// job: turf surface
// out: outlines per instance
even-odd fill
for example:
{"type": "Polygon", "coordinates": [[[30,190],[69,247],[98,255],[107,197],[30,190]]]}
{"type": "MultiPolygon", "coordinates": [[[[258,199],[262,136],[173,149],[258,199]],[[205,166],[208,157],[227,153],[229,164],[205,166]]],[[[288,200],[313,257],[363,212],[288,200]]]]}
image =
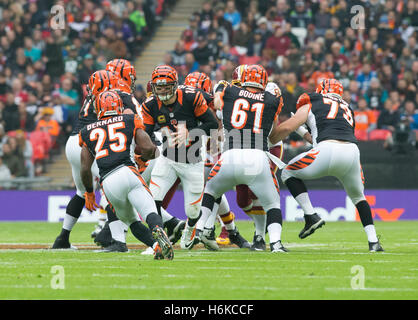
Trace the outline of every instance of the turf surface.
{"type": "MultiPolygon", "coordinates": [[[[0,250],[0,299],[152,299],[202,300],[223,299],[227,300],[330,299],[418,299],[418,221],[389,222],[377,221],[376,228],[385,253],[369,253],[366,236],[359,222],[330,222],[306,239],[300,240],[297,236],[302,226],[301,222],[285,222],[282,239],[290,253],[251,252],[245,249],[225,248],[218,252],[210,252],[199,246],[189,252],[176,247],[174,261],[154,261],[152,256],[139,255],[142,250],[131,250],[127,253],[100,253],[93,250],[64,251],[60,250],[0,250]],[[64,273],[64,289],[52,289],[55,277],[53,266],[62,266],[64,273]],[[364,273],[364,289],[361,278],[364,273]]],[[[0,244],[38,244],[51,245],[61,228],[61,223],[0,223],[0,244]]],[[[73,244],[93,244],[90,235],[94,224],[80,223],[75,226],[70,239],[73,244]]],[[[251,241],[254,228],[250,222],[239,221],[238,225],[242,234],[251,241]]],[[[138,243],[129,233],[127,243],[138,243]]]]}

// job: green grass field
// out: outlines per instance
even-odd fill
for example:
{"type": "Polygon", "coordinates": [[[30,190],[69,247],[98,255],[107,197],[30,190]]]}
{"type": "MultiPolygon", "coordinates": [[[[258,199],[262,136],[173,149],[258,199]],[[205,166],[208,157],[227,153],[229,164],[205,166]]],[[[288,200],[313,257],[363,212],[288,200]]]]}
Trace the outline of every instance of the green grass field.
{"type": "MultiPolygon", "coordinates": [[[[142,250],[131,250],[127,253],[100,253],[93,250],[55,251],[45,249],[18,250],[0,249],[0,299],[150,299],[203,300],[223,299],[227,300],[330,299],[418,299],[418,222],[409,221],[397,222],[378,222],[376,227],[385,253],[369,253],[366,236],[360,222],[329,222],[310,237],[300,240],[297,236],[302,226],[302,222],[284,223],[282,242],[291,252],[278,254],[268,252],[252,252],[245,249],[225,248],[219,252],[209,252],[200,246],[190,251],[176,249],[174,261],[155,261],[152,256],[139,255],[142,250]],[[63,266],[63,289],[54,289],[50,282],[56,277],[53,266],[63,266]],[[364,275],[364,289],[360,279],[364,275]]],[[[40,244],[51,245],[61,228],[61,223],[0,223],[0,244],[40,244]]],[[[70,239],[73,244],[93,244],[90,235],[94,224],[78,223],[74,229],[70,239]]],[[[253,227],[251,223],[238,221],[238,225],[242,233],[248,240],[252,241],[253,227]]],[[[129,234],[128,243],[139,243],[129,234]]]]}

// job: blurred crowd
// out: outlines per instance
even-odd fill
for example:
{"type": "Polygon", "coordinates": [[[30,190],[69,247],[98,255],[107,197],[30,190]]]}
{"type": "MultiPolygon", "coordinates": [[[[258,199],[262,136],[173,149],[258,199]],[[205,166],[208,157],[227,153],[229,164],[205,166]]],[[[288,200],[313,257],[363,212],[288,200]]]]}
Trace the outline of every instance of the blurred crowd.
{"type": "MultiPolygon", "coordinates": [[[[372,0],[368,1],[332,0],[293,1],[287,0],[209,0],[204,3],[202,10],[193,14],[186,29],[172,51],[166,53],[164,63],[176,66],[182,81],[188,73],[198,70],[206,73],[215,81],[223,79],[230,80],[234,69],[237,65],[258,63],[265,67],[271,80],[280,86],[285,100],[281,118],[285,120],[296,108],[296,102],[301,93],[314,91],[319,81],[324,78],[335,78],[342,82],[344,89],[344,98],[355,110],[356,135],[359,140],[382,140],[388,149],[392,149],[398,139],[404,139],[406,145],[414,146],[418,136],[418,116],[417,112],[418,98],[418,0],[372,0]]],[[[288,145],[293,148],[306,147],[297,135],[292,135],[288,145]]]]}
{"type": "MultiPolygon", "coordinates": [[[[0,180],[16,177],[34,177],[42,174],[54,155],[60,153],[74,125],[86,91],[86,85],[91,74],[98,69],[104,69],[107,62],[115,58],[135,59],[143,48],[145,43],[150,40],[158,25],[176,0],[135,0],[129,1],[111,0],[0,0],[0,180]]],[[[144,91],[139,84],[137,92],[138,97],[142,96],[144,91]]]]}
{"type": "MultiPolygon", "coordinates": [[[[410,0],[312,0],[308,1],[270,0],[209,0],[204,2],[202,9],[190,16],[189,25],[173,49],[165,54],[164,62],[177,68],[181,83],[188,73],[198,70],[207,73],[215,82],[222,79],[230,80],[236,65],[258,63],[265,67],[271,80],[281,87],[285,104],[280,120],[285,120],[296,107],[296,102],[301,93],[314,91],[317,83],[324,77],[332,77],[341,81],[344,87],[344,98],[355,110],[356,134],[359,140],[383,140],[387,149],[395,148],[401,140],[406,145],[417,145],[418,119],[417,109],[418,101],[418,1],[410,0]]],[[[108,61],[114,58],[123,58],[133,61],[153,35],[159,23],[177,0],[0,0],[0,180],[10,177],[32,177],[42,174],[52,155],[60,152],[77,118],[89,76],[98,69],[103,69],[108,61]],[[56,4],[65,10],[50,10],[56,4]]],[[[287,146],[298,151],[307,147],[296,135],[291,135],[287,146]]],[[[145,96],[143,84],[137,84],[135,95],[140,102],[145,96]]]]}

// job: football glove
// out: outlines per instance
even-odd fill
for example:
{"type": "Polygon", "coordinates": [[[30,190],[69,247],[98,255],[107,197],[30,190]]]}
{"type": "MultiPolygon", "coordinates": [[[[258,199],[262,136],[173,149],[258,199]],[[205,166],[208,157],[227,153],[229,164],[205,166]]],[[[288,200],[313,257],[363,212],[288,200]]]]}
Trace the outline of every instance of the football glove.
{"type": "Polygon", "coordinates": [[[100,208],[100,206],[96,203],[95,194],[94,192],[86,192],[84,193],[85,201],[85,206],[90,212],[94,211],[98,208],[100,208]]]}

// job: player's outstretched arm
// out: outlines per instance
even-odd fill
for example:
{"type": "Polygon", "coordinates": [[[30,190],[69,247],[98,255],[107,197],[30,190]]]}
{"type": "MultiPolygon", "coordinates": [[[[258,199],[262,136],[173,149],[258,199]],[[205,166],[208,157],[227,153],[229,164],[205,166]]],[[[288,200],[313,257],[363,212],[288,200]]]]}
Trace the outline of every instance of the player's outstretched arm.
{"type": "Polygon", "coordinates": [[[308,114],[310,109],[310,105],[304,105],[299,108],[294,116],[280,124],[279,126],[275,126],[269,136],[270,141],[273,145],[284,139],[292,132],[299,128],[303,124],[307,121],[308,114]]]}
{"type": "MultiPolygon", "coordinates": [[[[295,130],[295,134],[296,133],[302,138],[312,144],[313,142],[312,137],[308,130],[306,129],[305,125],[301,125],[300,127],[295,130]]],[[[295,113],[291,112],[291,115],[294,116],[294,114],[295,113]]]]}
{"type": "Polygon", "coordinates": [[[159,151],[157,147],[155,146],[150,137],[145,131],[141,129],[137,129],[135,135],[135,142],[137,146],[140,150],[141,157],[143,161],[147,161],[151,159],[153,159],[159,156],[159,151]]]}

